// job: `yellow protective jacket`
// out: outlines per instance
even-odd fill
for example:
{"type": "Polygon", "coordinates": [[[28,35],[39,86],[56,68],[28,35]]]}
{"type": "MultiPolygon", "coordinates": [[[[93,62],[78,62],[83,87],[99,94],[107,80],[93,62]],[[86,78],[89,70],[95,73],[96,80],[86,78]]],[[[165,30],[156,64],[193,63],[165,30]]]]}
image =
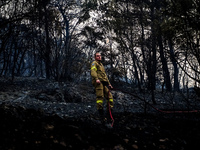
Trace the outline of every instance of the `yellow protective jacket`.
{"type": "Polygon", "coordinates": [[[107,77],[103,64],[101,62],[93,61],[91,65],[91,69],[92,83],[93,84],[95,83],[98,78],[101,82],[103,82],[101,81],[106,82],[110,85],[110,83],[107,77]]]}

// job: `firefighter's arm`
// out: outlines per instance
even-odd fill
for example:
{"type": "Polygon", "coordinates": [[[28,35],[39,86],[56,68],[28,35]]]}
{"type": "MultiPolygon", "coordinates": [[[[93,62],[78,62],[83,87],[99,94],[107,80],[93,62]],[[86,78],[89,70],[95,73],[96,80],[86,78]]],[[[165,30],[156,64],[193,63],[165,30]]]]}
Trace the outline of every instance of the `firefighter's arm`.
{"type": "Polygon", "coordinates": [[[110,85],[111,85],[108,78],[107,74],[105,73],[106,78],[109,86],[110,85]]]}
{"type": "Polygon", "coordinates": [[[108,84],[108,86],[112,89],[113,88],[110,82],[109,81],[108,76],[107,78],[107,74],[106,76],[108,84]]]}
{"type": "Polygon", "coordinates": [[[97,82],[98,78],[97,73],[97,68],[95,63],[92,63],[91,68],[91,74],[92,78],[94,78],[97,82]]]}
{"type": "Polygon", "coordinates": [[[108,84],[110,85],[108,85],[112,90],[113,88],[110,82],[109,81],[108,79],[108,84]]]}

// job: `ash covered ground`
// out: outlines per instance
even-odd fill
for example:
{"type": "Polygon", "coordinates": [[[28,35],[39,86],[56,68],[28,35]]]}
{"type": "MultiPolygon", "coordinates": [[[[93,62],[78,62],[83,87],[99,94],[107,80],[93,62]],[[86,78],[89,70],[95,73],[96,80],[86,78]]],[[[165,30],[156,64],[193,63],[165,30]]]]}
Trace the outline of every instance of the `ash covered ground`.
{"type": "Polygon", "coordinates": [[[200,139],[200,116],[199,112],[191,113],[186,113],[185,110],[199,110],[199,97],[194,93],[186,94],[176,93],[161,93],[156,90],[156,105],[151,104],[151,98],[149,92],[141,93],[136,90],[132,90],[128,87],[122,89],[127,89],[128,93],[133,93],[146,101],[152,105],[148,105],[142,101],[130,94],[124,93],[120,91],[112,91],[115,102],[115,107],[113,111],[113,116],[115,121],[112,129],[102,124],[99,120],[95,105],[95,95],[92,87],[90,83],[84,83],[78,84],[67,82],[57,82],[49,80],[41,80],[33,78],[19,78],[12,82],[8,79],[0,79],[0,115],[1,119],[0,128],[1,132],[0,137],[0,149],[5,150],[41,149],[46,150],[72,149],[89,150],[111,150],[138,149],[155,150],[159,149],[173,150],[198,149],[198,143],[200,139]],[[156,111],[151,106],[164,110],[184,110],[184,113],[171,113],[167,114],[156,111]]]}

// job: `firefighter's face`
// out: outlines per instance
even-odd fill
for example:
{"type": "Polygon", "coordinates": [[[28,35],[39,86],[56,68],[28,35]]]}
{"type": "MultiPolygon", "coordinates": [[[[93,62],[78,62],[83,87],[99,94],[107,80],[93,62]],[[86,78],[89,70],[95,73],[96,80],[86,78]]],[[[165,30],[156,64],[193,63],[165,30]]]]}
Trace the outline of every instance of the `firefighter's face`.
{"type": "Polygon", "coordinates": [[[100,61],[101,61],[101,54],[100,53],[96,53],[95,60],[100,61]]]}

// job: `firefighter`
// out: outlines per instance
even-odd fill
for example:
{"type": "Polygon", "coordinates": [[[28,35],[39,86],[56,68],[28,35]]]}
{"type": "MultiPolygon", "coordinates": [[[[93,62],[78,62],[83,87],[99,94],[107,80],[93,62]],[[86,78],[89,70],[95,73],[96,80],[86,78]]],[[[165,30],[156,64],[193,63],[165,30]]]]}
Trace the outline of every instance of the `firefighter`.
{"type": "Polygon", "coordinates": [[[110,106],[111,111],[113,107],[113,97],[111,93],[110,93],[108,88],[107,87],[108,85],[111,89],[113,88],[109,81],[104,68],[103,64],[101,62],[101,54],[97,52],[94,56],[95,57],[95,61],[93,61],[91,65],[91,69],[92,83],[95,88],[96,94],[96,103],[97,109],[99,113],[101,119],[105,118],[104,117],[103,106],[103,101],[105,97],[107,101],[107,112],[110,106]],[[109,102],[109,106],[108,104],[109,102]]]}

